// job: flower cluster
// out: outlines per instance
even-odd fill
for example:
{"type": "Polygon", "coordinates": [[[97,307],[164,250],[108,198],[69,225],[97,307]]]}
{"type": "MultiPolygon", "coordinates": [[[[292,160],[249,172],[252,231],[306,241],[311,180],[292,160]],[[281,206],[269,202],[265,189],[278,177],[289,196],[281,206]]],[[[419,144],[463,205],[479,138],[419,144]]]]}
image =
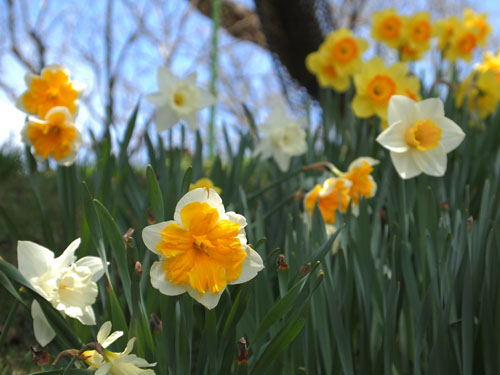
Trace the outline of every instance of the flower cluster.
{"type": "Polygon", "coordinates": [[[28,72],[24,78],[28,89],[19,96],[16,104],[18,108],[30,115],[22,131],[22,139],[24,143],[34,148],[35,157],[45,160],[51,157],[59,164],[67,166],[72,164],[76,158],[78,149],[82,143],[81,134],[75,126],[75,118],[78,112],[78,99],[84,89],[82,85],[70,80],[70,74],[68,69],[60,65],[49,65],[42,70],[40,76],[28,72]]]}
{"type": "Polygon", "coordinates": [[[500,49],[498,55],[494,56],[491,52],[486,52],[481,63],[476,65],[476,67],[460,85],[456,97],[456,104],[457,108],[462,108],[467,103],[467,109],[471,112],[472,124],[476,123],[477,118],[483,120],[491,114],[495,113],[500,102],[500,49]]]}
{"type": "Polygon", "coordinates": [[[368,43],[363,39],[354,37],[349,29],[344,28],[331,32],[320,46],[318,50],[308,55],[306,59],[306,66],[310,72],[316,76],[321,87],[330,87],[339,92],[343,92],[348,90],[350,86],[350,77],[359,71],[362,64],[361,56],[368,47],[368,43]]]}
{"type": "Polygon", "coordinates": [[[421,59],[423,54],[430,49],[430,43],[432,36],[432,26],[429,12],[424,12],[416,13],[410,16],[401,15],[394,9],[390,8],[381,11],[373,13],[371,34],[374,40],[384,43],[390,47],[398,50],[402,61],[415,61],[421,59]]]}
{"type": "Polygon", "coordinates": [[[359,202],[361,198],[369,199],[375,195],[377,188],[377,184],[371,175],[374,166],[378,164],[378,160],[368,157],[360,157],[353,161],[349,166],[347,172],[343,172],[334,167],[332,169],[337,176],[326,179],[322,185],[317,185],[305,195],[304,202],[305,209],[311,216],[317,203],[325,224],[330,225],[335,224],[337,211],[346,212],[350,204],[354,215],[358,216],[359,208],[359,202]]]}
{"type": "Polygon", "coordinates": [[[470,9],[465,9],[463,13],[463,19],[453,16],[437,21],[433,30],[433,34],[438,40],[437,44],[443,55],[443,57],[453,62],[459,59],[470,61],[477,46],[484,47],[491,32],[491,27],[487,20],[487,14],[477,14],[470,9]]]}

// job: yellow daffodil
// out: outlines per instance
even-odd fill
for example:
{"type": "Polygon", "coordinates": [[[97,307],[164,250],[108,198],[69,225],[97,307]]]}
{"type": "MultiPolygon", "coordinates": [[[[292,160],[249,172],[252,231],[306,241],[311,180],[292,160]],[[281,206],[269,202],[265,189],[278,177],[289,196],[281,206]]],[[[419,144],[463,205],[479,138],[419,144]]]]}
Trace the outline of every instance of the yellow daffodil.
{"type": "Polygon", "coordinates": [[[432,36],[432,28],[430,20],[430,14],[427,12],[420,12],[406,18],[403,29],[406,48],[407,50],[407,54],[410,55],[409,50],[413,56],[412,60],[418,60],[423,52],[425,52],[430,49],[430,40],[432,36]]]}
{"type": "Polygon", "coordinates": [[[110,334],[112,325],[108,320],[100,328],[97,335],[97,341],[102,348],[104,356],[95,350],[88,350],[83,352],[82,356],[93,371],[94,370],[96,375],[156,375],[155,371],[150,369],[143,369],[146,367],[155,367],[156,363],[149,363],[145,360],[131,353],[135,342],[135,337],[131,338],[128,342],[127,346],[123,352],[119,353],[108,350],[108,347],[123,335],[123,331],[116,331],[110,334]]]}
{"type": "Polygon", "coordinates": [[[403,63],[397,63],[387,68],[380,57],[376,57],[364,64],[360,73],[354,76],[354,81],[356,89],[356,94],[353,99],[352,104],[352,108],[356,116],[362,118],[367,118],[376,115],[383,120],[387,119],[387,109],[390,98],[394,95],[399,94],[405,94],[404,90],[408,87],[407,66],[403,63]]]}
{"type": "Polygon", "coordinates": [[[402,45],[404,39],[403,26],[405,21],[403,16],[401,16],[395,9],[389,8],[382,11],[374,12],[372,18],[372,23],[371,36],[377,41],[386,43],[390,47],[397,49],[402,45]]]}
{"type": "Polygon", "coordinates": [[[405,62],[408,61],[417,61],[421,59],[424,52],[424,51],[417,49],[413,48],[408,44],[403,44],[401,48],[400,49],[400,59],[405,62]]]}
{"type": "Polygon", "coordinates": [[[353,209],[353,213],[357,216],[359,212],[359,202],[360,198],[368,199],[376,195],[377,185],[372,176],[373,166],[377,165],[379,161],[370,157],[360,157],[351,162],[346,173],[341,176],[351,182],[349,192],[349,196],[351,200],[351,205],[353,209]]]}
{"type": "Polygon", "coordinates": [[[216,102],[215,98],[211,93],[196,86],[197,74],[195,73],[189,75],[184,79],[177,77],[168,69],[164,67],[159,67],[157,76],[159,92],[154,93],[147,95],[146,99],[157,107],[155,118],[156,127],[159,132],[166,130],[172,127],[182,120],[193,130],[198,129],[198,112],[202,109],[211,106],[216,102]]]}
{"type": "Polygon", "coordinates": [[[462,27],[457,28],[454,33],[452,37],[451,42],[449,46],[444,53],[444,57],[450,61],[453,62],[460,58],[468,62],[472,59],[473,53],[478,44],[478,39],[477,30],[471,27],[467,27],[462,24],[462,27]]]}
{"type": "Polygon", "coordinates": [[[485,72],[490,70],[495,72],[497,81],[500,81],[500,48],[499,48],[496,56],[490,51],[486,52],[483,57],[483,61],[479,64],[477,65],[476,69],[481,72],[485,72]]]}
{"type": "Polygon", "coordinates": [[[358,71],[362,64],[361,57],[368,47],[368,42],[361,38],[357,38],[353,36],[351,30],[342,27],[341,29],[331,32],[322,44],[320,48],[328,56],[339,75],[352,75],[358,71]]]}
{"type": "Polygon", "coordinates": [[[500,101],[500,82],[496,78],[496,74],[493,70],[473,72],[467,77],[465,81],[461,83],[456,98],[456,107],[461,108],[464,104],[466,97],[467,99],[467,106],[468,110],[474,113],[477,113],[481,119],[485,119],[488,116],[496,111],[500,101]]]}
{"type": "Polygon", "coordinates": [[[78,150],[82,142],[80,133],[74,124],[74,120],[69,110],[65,107],[54,107],[45,114],[44,120],[30,116],[22,132],[22,136],[23,142],[32,147],[33,145],[35,156],[42,159],[47,159],[51,157],[59,164],[67,166],[72,164],[76,158],[78,150]]]}
{"type": "Polygon", "coordinates": [[[70,74],[68,69],[60,65],[51,65],[44,68],[41,72],[40,76],[29,73],[25,74],[25,81],[28,88],[17,100],[16,106],[23,111],[30,114],[37,115],[43,119],[49,111],[55,107],[66,107],[72,116],[76,115],[78,108],[78,99],[85,87],[76,82],[70,80],[70,74]]]}
{"type": "Polygon", "coordinates": [[[461,128],[451,120],[445,116],[443,102],[437,98],[432,98],[417,102],[403,96],[396,95],[390,99],[388,114],[389,127],[376,138],[377,142],[390,151],[390,155],[395,168],[401,178],[408,179],[423,173],[433,176],[443,176],[446,170],[447,162],[446,154],[459,146],[465,135],[461,128]]]}
{"type": "Polygon", "coordinates": [[[450,17],[436,21],[432,28],[433,36],[437,37],[437,44],[439,49],[444,53],[450,47],[454,34],[457,29],[461,27],[461,21],[455,16],[450,16],[450,17]]]}
{"type": "Polygon", "coordinates": [[[199,179],[193,184],[190,184],[190,186],[189,191],[193,190],[197,188],[207,188],[215,190],[218,194],[220,194],[222,190],[218,187],[216,187],[211,179],[204,177],[199,179]]]}
{"type": "Polygon", "coordinates": [[[189,192],[181,198],[176,207],[173,220],[152,225],[145,228],[142,235],[147,248],[160,256],[160,260],[152,265],[150,273],[152,285],[162,293],[168,295],[178,295],[185,292],[210,310],[216,306],[227,284],[237,284],[246,282],[255,277],[259,271],[263,269],[263,262],[259,254],[248,245],[245,233],[246,219],[241,215],[231,212],[226,212],[220,196],[212,189],[199,188],[189,192]]]}
{"type": "Polygon", "coordinates": [[[339,92],[344,92],[348,90],[350,86],[350,79],[348,75],[342,75],[337,71],[329,54],[324,51],[314,51],[306,57],[306,66],[309,71],[316,76],[317,81],[321,87],[330,87],[339,92]]]}
{"type": "MultiPolygon", "coordinates": [[[[95,301],[98,293],[98,288],[96,283],[104,273],[103,263],[100,258],[91,256],[83,257],[77,261],[75,253],[80,244],[80,239],[75,239],[59,257],[55,258],[52,251],[35,243],[28,241],[19,241],[17,247],[18,265],[19,271],[30,284],[33,290],[49,302],[64,315],[77,319],[83,324],[92,326],[96,323],[92,305],[95,301]]],[[[35,338],[43,347],[55,337],[55,333],[46,319],[38,302],[34,300],[31,310],[34,324],[35,338]]]]}
{"type": "Polygon", "coordinates": [[[477,44],[482,47],[486,46],[488,36],[490,35],[492,30],[491,26],[487,20],[487,13],[479,14],[475,13],[472,9],[465,9],[463,12],[464,21],[466,28],[474,29],[477,36],[477,44]]]}
{"type": "Polygon", "coordinates": [[[348,179],[332,177],[324,181],[323,185],[317,185],[309,192],[305,195],[304,202],[305,209],[311,216],[317,203],[324,221],[327,224],[334,224],[336,219],[336,211],[346,212],[348,207],[350,198],[349,194],[352,183],[348,179]]]}

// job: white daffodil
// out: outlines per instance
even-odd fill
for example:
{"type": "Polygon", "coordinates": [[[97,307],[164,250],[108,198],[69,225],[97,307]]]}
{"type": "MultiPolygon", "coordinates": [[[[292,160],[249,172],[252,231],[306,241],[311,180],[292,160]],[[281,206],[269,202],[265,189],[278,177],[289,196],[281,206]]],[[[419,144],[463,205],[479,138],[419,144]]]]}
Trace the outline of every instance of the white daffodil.
{"type": "MultiPolygon", "coordinates": [[[[31,285],[34,290],[53,305],[60,312],[78,320],[84,325],[95,325],[95,316],[91,305],[95,302],[98,292],[96,281],[103,275],[104,271],[101,259],[97,257],[87,256],[77,261],[74,254],[80,243],[80,239],[75,239],[61,255],[55,259],[53,252],[35,243],[28,241],[18,241],[17,251],[18,255],[18,267],[20,272],[31,285]]],[[[35,337],[41,345],[45,345],[53,339],[55,334],[44,315],[38,302],[34,301],[32,307],[32,314],[34,322],[35,337]]]]}
{"type": "Polygon", "coordinates": [[[150,369],[143,369],[143,367],[155,367],[156,363],[151,364],[131,353],[135,342],[135,337],[129,340],[125,350],[120,353],[113,352],[106,349],[109,346],[123,335],[123,331],[115,331],[110,335],[112,324],[108,320],[100,328],[97,335],[97,341],[102,346],[104,356],[95,350],[84,351],[81,356],[85,357],[85,362],[94,370],[96,370],[95,375],[155,375],[154,371],[150,369]]]}
{"type": "Polygon", "coordinates": [[[423,173],[433,176],[443,176],[446,170],[447,162],[446,154],[456,148],[462,141],[465,135],[461,128],[449,118],[445,117],[443,102],[438,98],[427,99],[420,102],[416,102],[404,96],[395,95],[390,100],[388,110],[389,127],[377,137],[377,142],[390,151],[391,158],[396,170],[402,179],[408,179],[423,173]]]}
{"type": "Polygon", "coordinates": [[[146,99],[150,102],[157,106],[155,120],[158,132],[166,130],[172,127],[182,120],[193,130],[198,129],[198,111],[214,104],[216,100],[212,94],[196,86],[196,81],[197,77],[196,73],[189,74],[185,79],[181,79],[173,74],[170,70],[164,67],[159,67],[157,75],[159,92],[154,93],[147,95],[146,99]]]}
{"type": "Polygon", "coordinates": [[[280,103],[273,108],[273,109],[266,122],[260,125],[259,129],[263,136],[260,141],[255,150],[253,155],[262,154],[263,158],[273,157],[281,170],[286,171],[289,166],[291,157],[303,154],[307,148],[305,131],[301,127],[297,120],[288,117],[284,105],[280,103]]]}
{"type": "Polygon", "coordinates": [[[188,292],[190,296],[210,310],[216,306],[227,284],[237,284],[246,282],[255,277],[264,266],[260,255],[248,245],[244,228],[247,224],[244,216],[231,212],[226,212],[220,196],[213,189],[197,188],[184,195],[177,204],[173,220],[152,225],[144,228],[142,235],[147,248],[160,256],[160,260],[152,265],[150,273],[152,285],[163,294],[173,296],[188,292]]]}

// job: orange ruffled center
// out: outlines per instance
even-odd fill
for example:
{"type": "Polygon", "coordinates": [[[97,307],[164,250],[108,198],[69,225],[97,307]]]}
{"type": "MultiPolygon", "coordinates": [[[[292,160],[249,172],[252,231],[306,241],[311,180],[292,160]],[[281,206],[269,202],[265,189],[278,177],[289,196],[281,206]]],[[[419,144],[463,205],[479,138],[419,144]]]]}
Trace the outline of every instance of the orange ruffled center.
{"type": "Polygon", "coordinates": [[[189,286],[204,295],[207,290],[212,294],[220,292],[225,288],[228,282],[235,281],[240,276],[246,254],[238,237],[240,225],[227,219],[220,219],[217,209],[204,202],[193,202],[184,206],[180,213],[182,225],[175,223],[170,224],[161,231],[162,241],[157,244],[158,251],[167,258],[162,266],[166,273],[166,277],[172,284],[189,286]]]}
{"type": "Polygon", "coordinates": [[[351,187],[349,191],[349,195],[354,205],[358,205],[360,197],[369,198],[372,196],[372,192],[375,186],[374,182],[370,177],[373,168],[367,161],[363,161],[360,166],[354,168],[349,172],[344,175],[344,177],[352,182],[351,187]]]}
{"type": "Polygon", "coordinates": [[[336,43],[333,48],[333,55],[334,59],[342,63],[346,63],[354,59],[358,56],[358,48],[355,41],[352,37],[345,37],[336,43]]]}
{"type": "Polygon", "coordinates": [[[430,39],[431,35],[431,27],[430,23],[426,20],[422,20],[418,22],[417,22],[412,29],[411,34],[413,40],[417,42],[425,42],[430,39]]]}
{"type": "Polygon", "coordinates": [[[74,114],[76,109],[76,101],[78,97],[78,91],[73,88],[73,85],[68,76],[63,70],[52,71],[46,69],[40,77],[33,77],[30,83],[28,90],[22,97],[22,103],[27,112],[39,115],[42,119],[50,109],[57,106],[62,106],[67,108],[71,114],[74,114]]]}
{"type": "Polygon", "coordinates": [[[380,31],[384,38],[389,39],[393,39],[397,38],[400,34],[400,30],[402,25],[401,19],[399,17],[395,16],[389,16],[382,21],[380,25],[380,31]]]}
{"type": "Polygon", "coordinates": [[[336,210],[340,209],[341,213],[346,211],[349,203],[349,190],[344,180],[332,178],[326,181],[330,181],[333,185],[330,194],[321,195],[320,193],[324,188],[320,185],[316,185],[313,190],[308,193],[305,198],[304,203],[306,210],[312,215],[315,206],[317,202],[324,221],[327,224],[334,224],[336,219],[336,210]]]}
{"type": "Polygon", "coordinates": [[[471,52],[476,46],[476,39],[475,35],[471,33],[466,33],[458,42],[458,48],[462,53],[467,54],[471,53],[471,52]]]}
{"type": "Polygon", "coordinates": [[[71,124],[66,124],[66,118],[63,112],[52,112],[46,119],[46,121],[37,120],[29,123],[27,135],[31,143],[34,147],[36,154],[46,159],[51,155],[54,159],[59,160],[63,159],[68,156],[72,149],[72,142],[76,139],[77,133],[77,129],[71,124]]]}
{"type": "Polygon", "coordinates": [[[373,101],[381,103],[386,102],[395,94],[396,90],[396,85],[394,81],[390,77],[386,75],[376,75],[369,83],[367,87],[367,91],[368,95],[373,101]]]}
{"type": "Polygon", "coordinates": [[[435,122],[429,119],[424,120],[420,120],[418,121],[406,131],[405,136],[406,141],[409,146],[417,149],[423,151],[429,150],[435,148],[439,143],[441,139],[442,129],[437,126],[435,122]]]}

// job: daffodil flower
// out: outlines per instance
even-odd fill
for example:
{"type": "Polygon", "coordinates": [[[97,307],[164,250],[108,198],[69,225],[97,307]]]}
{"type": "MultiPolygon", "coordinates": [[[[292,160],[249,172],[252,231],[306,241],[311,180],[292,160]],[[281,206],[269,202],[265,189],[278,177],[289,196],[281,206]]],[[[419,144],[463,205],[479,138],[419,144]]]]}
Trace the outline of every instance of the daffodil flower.
{"type": "Polygon", "coordinates": [[[386,43],[389,47],[398,48],[401,46],[404,37],[403,32],[403,28],[405,19],[393,8],[389,8],[382,11],[374,12],[372,16],[372,24],[371,35],[375,40],[386,43]]]}
{"type": "Polygon", "coordinates": [[[254,155],[261,154],[263,158],[273,157],[281,171],[286,171],[289,167],[291,157],[303,154],[307,148],[305,132],[297,121],[288,117],[284,105],[280,103],[273,108],[273,109],[266,122],[260,125],[259,129],[263,136],[262,137],[254,152],[254,155]]]}
{"type": "Polygon", "coordinates": [[[360,198],[368,199],[374,196],[377,190],[377,185],[371,174],[373,170],[373,166],[377,165],[379,161],[370,157],[361,157],[354,160],[349,166],[347,172],[342,175],[342,177],[350,181],[351,185],[348,193],[351,200],[352,211],[356,217],[359,213],[359,202],[360,198]]]}
{"type": "Polygon", "coordinates": [[[233,212],[226,212],[220,196],[212,189],[199,188],[190,191],[180,199],[176,207],[173,220],[147,226],[142,233],[144,243],[149,250],[159,255],[160,259],[152,265],[150,272],[152,286],[165,295],[173,296],[188,292],[190,296],[210,310],[216,306],[227,284],[237,284],[246,282],[254,278],[263,267],[263,262],[259,254],[248,245],[245,232],[246,218],[233,212]]]}
{"type": "Polygon", "coordinates": [[[28,88],[24,93],[19,96],[16,105],[20,110],[30,114],[37,115],[42,119],[53,107],[66,107],[70,114],[75,117],[78,111],[79,104],[78,99],[85,88],[85,86],[69,79],[70,73],[68,69],[61,65],[49,65],[42,69],[40,76],[30,73],[25,74],[25,82],[28,88]]]}
{"type": "Polygon", "coordinates": [[[309,192],[304,196],[304,206],[307,212],[312,216],[316,204],[317,203],[325,224],[334,225],[336,218],[336,211],[346,212],[349,204],[350,199],[349,192],[352,185],[352,182],[344,178],[330,177],[324,181],[323,185],[317,185],[309,192]]]}
{"type": "Polygon", "coordinates": [[[168,69],[164,67],[159,67],[157,76],[159,92],[149,94],[145,99],[157,106],[155,121],[158,132],[166,130],[172,127],[182,120],[193,130],[198,129],[198,111],[214,104],[216,100],[212,94],[196,86],[197,74],[193,73],[182,79],[176,76],[168,69]]]}
{"type": "Polygon", "coordinates": [[[222,191],[220,187],[216,187],[211,179],[204,177],[199,179],[193,184],[190,184],[190,186],[189,191],[193,190],[197,188],[207,188],[215,190],[219,195],[222,191]]]}
{"type": "Polygon", "coordinates": [[[390,155],[397,172],[404,179],[408,179],[423,173],[433,176],[443,176],[446,170],[447,162],[446,154],[459,146],[465,135],[461,128],[455,123],[445,116],[443,102],[438,98],[427,99],[420,102],[416,102],[404,96],[393,96],[389,104],[388,115],[389,127],[377,137],[377,142],[390,151],[390,155]]]}
{"type": "MultiPolygon", "coordinates": [[[[67,248],[60,257],[55,258],[53,252],[48,249],[30,241],[19,241],[17,249],[19,271],[26,279],[37,293],[51,303],[54,308],[66,315],[79,320],[83,324],[93,326],[96,322],[92,305],[95,301],[98,293],[97,282],[104,272],[102,261],[97,257],[87,256],[77,261],[74,254],[80,243],[80,239],[76,239],[67,248]]],[[[43,346],[54,338],[55,334],[44,315],[36,299],[32,306],[32,315],[34,322],[35,339],[43,346]]]]}
{"type": "Polygon", "coordinates": [[[58,164],[66,166],[73,164],[77,156],[78,150],[82,142],[81,134],[75,126],[74,121],[69,110],[65,107],[52,107],[45,115],[44,119],[40,119],[31,115],[22,131],[22,141],[29,146],[33,146],[35,158],[44,160],[52,157],[58,164]]]}
{"type": "Polygon", "coordinates": [[[112,326],[111,322],[107,321],[100,328],[97,335],[97,340],[103,349],[104,356],[95,350],[89,350],[82,353],[82,357],[85,357],[85,362],[94,370],[96,370],[95,375],[155,375],[155,371],[150,369],[142,369],[145,367],[155,367],[156,363],[151,364],[131,353],[135,342],[135,337],[130,339],[124,351],[120,353],[114,352],[106,349],[124,334],[122,331],[116,331],[110,334],[112,326]]]}

